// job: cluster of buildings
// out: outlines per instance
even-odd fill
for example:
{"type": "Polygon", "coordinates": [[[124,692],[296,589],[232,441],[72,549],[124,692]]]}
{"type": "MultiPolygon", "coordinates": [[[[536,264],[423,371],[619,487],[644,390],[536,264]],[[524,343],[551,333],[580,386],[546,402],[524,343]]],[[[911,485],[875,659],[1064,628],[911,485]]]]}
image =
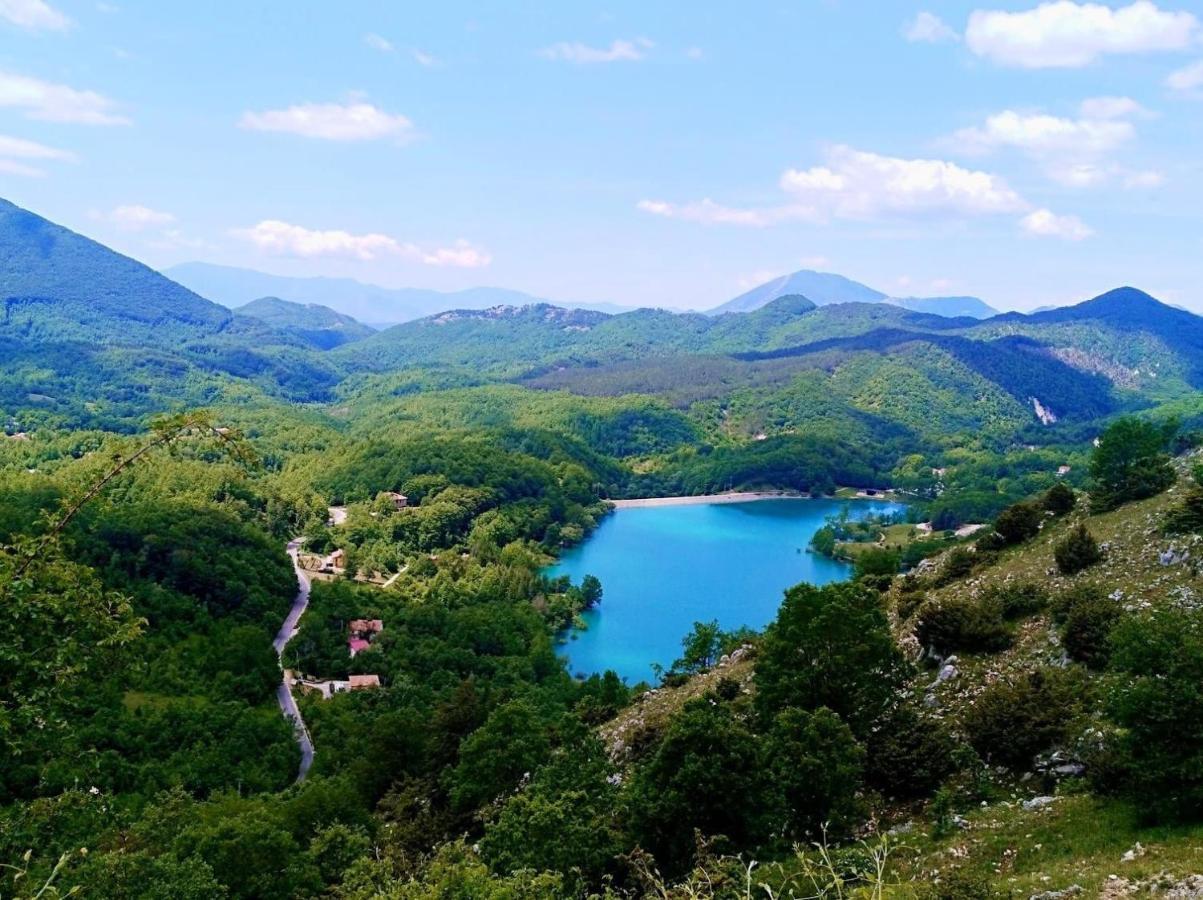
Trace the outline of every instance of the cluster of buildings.
{"type": "Polygon", "coordinates": [[[383,622],[379,619],[357,619],[350,622],[348,632],[348,643],[349,655],[353,658],[359,653],[370,648],[372,642],[383,630],[383,622]]]}

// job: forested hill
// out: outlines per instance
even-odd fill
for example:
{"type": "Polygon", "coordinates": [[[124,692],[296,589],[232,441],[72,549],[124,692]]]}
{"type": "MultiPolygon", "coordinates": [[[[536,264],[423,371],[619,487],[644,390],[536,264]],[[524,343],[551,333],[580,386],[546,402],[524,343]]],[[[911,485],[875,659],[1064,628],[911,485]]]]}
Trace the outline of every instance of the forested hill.
{"type": "Polygon", "coordinates": [[[361,339],[375,333],[375,329],[361,323],[352,317],[318,304],[305,304],[295,303],[275,297],[262,297],[236,309],[237,313],[263,322],[277,329],[291,332],[317,348],[323,350],[361,339]]]}
{"type": "Polygon", "coordinates": [[[4,303],[3,331],[50,338],[66,337],[105,338],[123,336],[160,340],[193,337],[219,332],[233,320],[231,312],[193,293],[142,264],[100,244],[0,199],[0,297],[4,303]]]}

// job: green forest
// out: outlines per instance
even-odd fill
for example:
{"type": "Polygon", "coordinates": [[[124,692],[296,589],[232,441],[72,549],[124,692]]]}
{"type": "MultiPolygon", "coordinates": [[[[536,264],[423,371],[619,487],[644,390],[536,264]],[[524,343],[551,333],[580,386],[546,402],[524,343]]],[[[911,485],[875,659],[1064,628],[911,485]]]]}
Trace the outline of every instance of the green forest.
{"type": "Polygon", "coordinates": [[[615,315],[543,306],[450,312],[383,331],[275,299],[227,312],[124,257],[13,206],[4,207],[0,376],[0,897],[474,900],[1067,897],[1097,891],[1118,871],[1134,896],[1149,896],[1196,870],[1203,831],[1203,614],[1198,587],[1203,471],[1198,459],[1203,332],[1197,318],[1128,288],[1049,314],[953,320],[877,304],[816,305],[791,296],[752,312],[713,317],[650,311],[615,315]],[[885,495],[908,504],[899,518],[830,521],[812,550],[851,561],[846,581],[790,587],[767,629],[727,633],[703,618],[682,637],[681,658],[652,684],[570,674],[557,642],[605,597],[605,583],[548,576],[547,567],[610,516],[612,500],[760,490],[823,496],[885,495]],[[272,645],[299,593],[290,541],[312,590],[280,657],[272,645]],[[311,769],[278,694],[291,688],[314,751],[311,769]]]}

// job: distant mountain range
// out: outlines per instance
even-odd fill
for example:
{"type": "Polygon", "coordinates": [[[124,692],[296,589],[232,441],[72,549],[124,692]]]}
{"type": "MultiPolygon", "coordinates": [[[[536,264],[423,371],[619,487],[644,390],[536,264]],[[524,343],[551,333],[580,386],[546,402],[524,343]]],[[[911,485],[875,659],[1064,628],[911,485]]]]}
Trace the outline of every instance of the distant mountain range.
{"type": "MultiPolygon", "coordinates": [[[[452,309],[483,309],[505,305],[522,306],[549,301],[520,291],[493,287],[479,287],[452,292],[418,288],[388,288],[345,278],[279,276],[249,269],[198,262],[189,262],[166,268],[163,274],[207,298],[231,308],[237,308],[263,297],[274,297],[298,304],[319,304],[378,328],[409,321],[452,309]]],[[[600,302],[583,304],[559,303],[564,307],[591,309],[611,313],[627,311],[627,307],[600,302]]]]}
{"type": "Polygon", "coordinates": [[[894,297],[840,275],[809,270],[801,270],[768,281],[708,311],[710,315],[750,312],[760,308],[782,296],[791,295],[802,295],[818,306],[848,303],[868,303],[885,302],[915,311],[950,317],[967,316],[975,318],[988,318],[998,312],[976,297],[936,297],[928,298],[910,297],[902,298],[894,297]]]}
{"type": "MultiPolygon", "coordinates": [[[[917,312],[839,276],[798,277],[797,282],[827,303],[799,291],[766,299],[781,283],[743,301],[753,311],[724,315],[645,309],[617,314],[530,302],[526,294],[503,293],[520,303],[446,310],[442,305],[465,296],[484,302],[479,293],[437,294],[438,312],[376,333],[331,305],[261,294],[233,312],[96,242],[0,200],[0,410],[28,422],[139,428],[148,413],[186,406],[249,405],[268,398],[322,404],[370,390],[388,398],[414,391],[502,382],[595,395],[646,394],[685,409],[699,403],[743,434],[824,427],[869,440],[901,433],[988,436],[1011,442],[1024,430],[1089,423],[1115,411],[1174,401],[1189,415],[1203,386],[1203,318],[1165,304],[1134,288],[1120,288],[1087,302],[1031,315],[1009,313],[982,319],[917,312]],[[855,292],[862,301],[836,303],[841,291],[855,292]]],[[[943,298],[943,312],[965,310],[963,298],[943,298]]]]}

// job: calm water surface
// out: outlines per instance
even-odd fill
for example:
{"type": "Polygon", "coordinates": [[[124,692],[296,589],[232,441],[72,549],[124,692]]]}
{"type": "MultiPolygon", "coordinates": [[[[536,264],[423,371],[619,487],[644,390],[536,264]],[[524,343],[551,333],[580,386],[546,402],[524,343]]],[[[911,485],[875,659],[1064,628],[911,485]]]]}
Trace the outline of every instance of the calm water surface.
{"type": "Polygon", "coordinates": [[[609,515],[585,543],[566,552],[549,573],[570,576],[575,584],[588,573],[602,581],[604,596],[599,608],[584,615],[589,629],[572,633],[561,647],[573,674],[590,674],[612,669],[629,682],[654,681],[653,662],[667,667],[680,656],[681,640],[694,622],[717,619],[723,628],[762,628],[774,618],[786,588],[804,581],[820,585],[847,578],[851,567],[805,551],[812,537],[828,516],[847,506],[852,518],[904,510],[902,505],[879,501],[784,499],[752,502],[620,509],[609,515]]]}

